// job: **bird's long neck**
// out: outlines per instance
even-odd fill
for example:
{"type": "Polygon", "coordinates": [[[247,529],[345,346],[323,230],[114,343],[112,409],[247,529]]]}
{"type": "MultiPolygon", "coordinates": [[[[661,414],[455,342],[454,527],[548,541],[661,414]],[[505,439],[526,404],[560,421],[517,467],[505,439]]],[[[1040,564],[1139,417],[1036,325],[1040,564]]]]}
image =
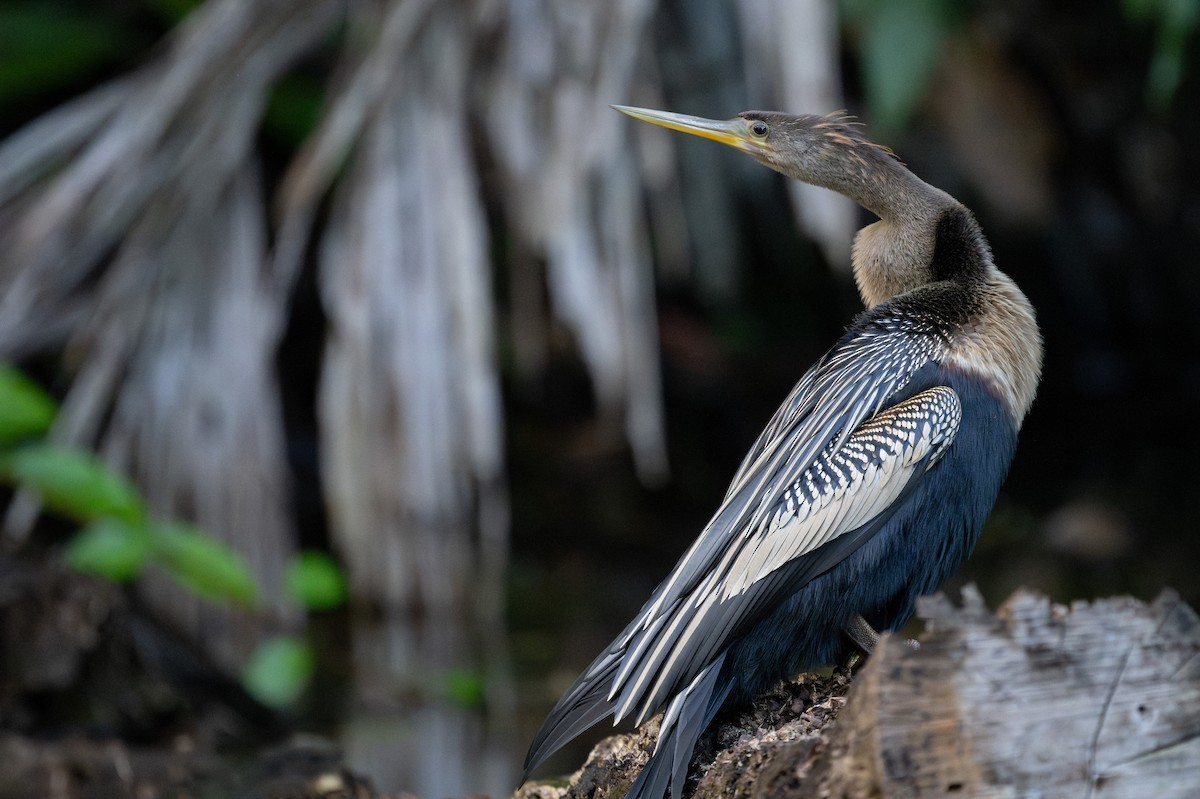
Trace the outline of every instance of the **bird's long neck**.
{"type": "MultiPolygon", "coordinates": [[[[841,192],[878,216],[880,220],[860,230],[855,238],[852,256],[855,280],[867,308],[927,285],[935,294],[948,289],[936,288],[946,280],[958,284],[950,305],[971,314],[967,321],[944,320],[954,329],[954,346],[945,359],[952,367],[981,376],[1005,401],[1018,428],[1032,402],[1041,371],[1042,344],[1031,304],[1011,279],[995,268],[987,242],[970,212],[947,193],[922,181],[885,149],[866,140],[857,129],[844,126],[837,117],[821,119],[811,127],[820,132],[806,158],[785,174],[841,192]],[[969,291],[971,309],[964,307],[963,288],[969,291]]],[[[935,317],[939,308],[927,308],[935,317]]]]}
{"type": "Polygon", "coordinates": [[[840,191],[880,217],[878,221],[860,230],[855,238],[852,258],[856,283],[865,305],[871,307],[899,294],[925,284],[930,278],[928,266],[932,258],[938,221],[947,210],[962,207],[949,194],[922,181],[901,164],[889,156],[881,160],[870,173],[851,173],[840,191]]]}
{"type": "Polygon", "coordinates": [[[812,148],[802,160],[770,165],[794,178],[840,192],[880,217],[879,221],[859,231],[854,241],[853,262],[855,279],[865,305],[872,307],[892,297],[928,282],[928,265],[932,257],[937,221],[947,209],[961,206],[948,194],[924,182],[910,171],[888,150],[864,138],[858,128],[848,125],[839,115],[819,119],[813,125],[812,148]]]}

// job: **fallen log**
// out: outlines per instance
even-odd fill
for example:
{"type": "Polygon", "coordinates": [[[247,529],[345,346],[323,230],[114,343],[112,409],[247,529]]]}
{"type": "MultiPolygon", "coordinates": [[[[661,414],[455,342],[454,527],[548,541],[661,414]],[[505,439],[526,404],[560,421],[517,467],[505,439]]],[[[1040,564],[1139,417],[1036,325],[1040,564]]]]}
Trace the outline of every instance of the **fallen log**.
{"type": "MultiPolygon", "coordinates": [[[[968,587],[960,607],[940,595],[922,601],[918,610],[926,625],[919,650],[887,635],[847,689],[847,674],[807,675],[774,691],[747,710],[718,724],[698,744],[684,795],[700,799],[727,797],[1060,797],[1127,799],[1200,797],[1200,619],[1174,592],[1166,591],[1150,604],[1124,597],[1060,606],[1029,590],[1018,591],[992,615],[975,589],[968,587]]],[[[653,746],[657,719],[635,733],[605,739],[566,784],[532,783],[517,793],[518,799],[619,798],[633,781],[653,746]]]]}

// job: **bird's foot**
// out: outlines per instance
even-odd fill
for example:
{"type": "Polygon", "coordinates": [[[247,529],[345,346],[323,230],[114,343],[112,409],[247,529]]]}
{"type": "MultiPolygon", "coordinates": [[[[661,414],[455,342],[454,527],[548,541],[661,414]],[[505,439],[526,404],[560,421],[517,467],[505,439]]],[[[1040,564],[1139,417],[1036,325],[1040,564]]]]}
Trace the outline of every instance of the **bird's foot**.
{"type": "Polygon", "coordinates": [[[870,654],[878,643],[880,636],[861,615],[857,614],[845,625],[844,631],[864,653],[870,654]]]}
{"type": "MultiPolygon", "coordinates": [[[[871,654],[877,645],[881,635],[859,614],[855,615],[845,626],[844,631],[859,648],[861,652],[852,653],[846,662],[846,669],[852,670],[859,666],[864,656],[871,654]]],[[[920,643],[914,639],[905,639],[903,643],[907,647],[913,650],[920,650],[920,643]]]]}

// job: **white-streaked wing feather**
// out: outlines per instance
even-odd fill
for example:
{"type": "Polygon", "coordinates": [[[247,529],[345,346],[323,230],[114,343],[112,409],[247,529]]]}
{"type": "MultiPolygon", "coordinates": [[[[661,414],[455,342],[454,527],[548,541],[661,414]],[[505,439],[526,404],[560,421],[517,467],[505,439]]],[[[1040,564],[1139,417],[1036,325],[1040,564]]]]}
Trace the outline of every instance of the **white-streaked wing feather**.
{"type": "MultiPolygon", "coordinates": [[[[928,468],[921,463],[932,453],[944,449],[956,432],[961,415],[958,399],[951,388],[938,387],[926,391],[886,411],[862,426],[832,458],[846,459],[851,456],[864,456],[865,464],[854,481],[843,484],[826,480],[816,496],[803,497],[797,501],[795,513],[773,521],[771,525],[751,538],[729,561],[722,587],[723,599],[731,598],[791,560],[813,550],[843,533],[863,526],[891,506],[908,483],[915,468],[928,468]],[[932,425],[925,421],[932,415],[938,420],[932,425]]],[[[792,490],[801,491],[798,480],[792,490]]]]}
{"type": "Polygon", "coordinates": [[[892,407],[863,424],[839,444],[840,436],[817,460],[784,487],[770,513],[761,513],[763,523],[744,532],[677,607],[688,609],[659,630],[653,647],[642,657],[625,662],[609,696],[620,694],[616,719],[635,713],[638,723],[652,715],[671,694],[691,678],[694,665],[709,653],[719,651],[730,642],[728,636],[747,622],[729,603],[740,599],[776,570],[849,532],[862,528],[889,511],[912,481],[932,465],[954,438],[962,413],[956,393],[948,387],[934,387],[892,407]]]}
{"type": "MultiPolygon", "coordinates": [[[[862,422],[875,414],[887,399],[909,381],[915,371],[943,355],[947,342],[935,331],[921,329],[920,321],[886,318],[844,340],[804,375],[769,423],[738,470],[723,503],[639,615],[643,629],[681,594],[689,593],[737,535],[760,524],[762,512],[776,504],[780,492],[819,455],[836,435],[844,439],[862,422]]],[[[636,624],[626,630],[631,639],[638,632],[636,624]]]]}
{"type": "Polygon", "coordinates": [[[817,474],[806,474],[827,453],[839,451],[849,438],[925,368],[934,369],[948,350],[948,340],[924,319],[873,311],[800,380],[742,462],[720,507],[705,528],[635,618],[562,697],[533,740],[526,766],[532,769],[574,732],[607,715],[647,717],[665,706],[670,697],[689,686],[720,654],[746,625],[766,612],[778,595],[796,588],[774,564],[792,561],[785,571],[803,581],[805,568],[829,568],[872,532],[868,527],[855,531],[849,525],[871,513],[886,513],[888,492],[880,488],[900,485],[898,475],[883,467],[852,481],[831,462],[823,479],[845,498],[854,486],[877,501],[855,500],[849,505],[824,492],[817,474]],[[747,594],[723,602],[724,586],[734,562],[748,574],[767,575],[745,582],[747,594]],[[851,541],[844,550],[836,546],[801,564],[797,560],[829,541],[851,541]],[[813,498],[803,509],[794,488],[799,480],[811,489],[813,498]],[[783,535],[762,536],[772,528],[783,535]]]}

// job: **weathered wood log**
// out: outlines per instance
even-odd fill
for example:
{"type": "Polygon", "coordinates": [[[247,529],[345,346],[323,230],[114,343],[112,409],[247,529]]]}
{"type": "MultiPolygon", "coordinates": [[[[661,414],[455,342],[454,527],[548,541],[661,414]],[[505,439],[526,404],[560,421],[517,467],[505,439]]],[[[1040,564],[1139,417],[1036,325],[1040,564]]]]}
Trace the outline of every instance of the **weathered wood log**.
{"type": "MultiPolygon", "coordinates": [[[[701,797],[1051,797],[1200,797],[1200,618],[1170,590],[1149,604],[1125,597],[1060,606],[1031,591],[1017,591],[993,616],[976,590],[967,588],[960,608],[941,595],[923,601],[919,610],[927,625],[918,650],[886,636],[845,695],[845,675],[822,678],[810,674],[760,700],[753,708],[707,734],[698,747],[684,796],[701,797]],[[836,723],[825,725],[845,703],[836,723]]],[[[530,785],[519,797],[621,797],[653,746],[655,721],[639,733],[604,740],[566,786],[530,785]]]]}

